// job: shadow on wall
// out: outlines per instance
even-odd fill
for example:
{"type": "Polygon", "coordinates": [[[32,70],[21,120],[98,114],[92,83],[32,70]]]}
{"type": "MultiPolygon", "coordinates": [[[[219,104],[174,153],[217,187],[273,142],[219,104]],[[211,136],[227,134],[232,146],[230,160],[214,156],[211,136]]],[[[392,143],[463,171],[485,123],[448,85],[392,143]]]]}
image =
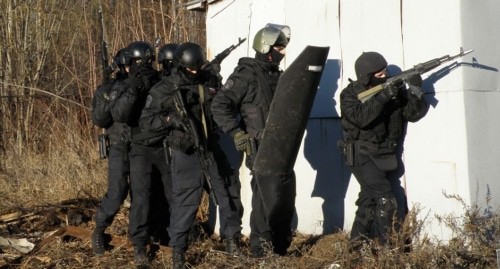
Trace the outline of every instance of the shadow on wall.
{"type": "Polygon", "coordinates": [[[323,234],[328,234],[343,229],[344,221],[344,200],[349,183],[350,175],[350,171],[345,165],[341,154],[336,145],[337,140],[342,139],[342,131],[340,117],[335,109],[336,103],[334,99],[335,91],[339,90],[337,82],[340,77],[340,60],[327,60],[316,97],[313,106],[310,118],[306,128],[306,136],[304,142],[304,156],[316,172],[315,184],[311,197],[319,197],[323,199],[323,203],[322,207],[324,219],[323,224],[323,234]]]}

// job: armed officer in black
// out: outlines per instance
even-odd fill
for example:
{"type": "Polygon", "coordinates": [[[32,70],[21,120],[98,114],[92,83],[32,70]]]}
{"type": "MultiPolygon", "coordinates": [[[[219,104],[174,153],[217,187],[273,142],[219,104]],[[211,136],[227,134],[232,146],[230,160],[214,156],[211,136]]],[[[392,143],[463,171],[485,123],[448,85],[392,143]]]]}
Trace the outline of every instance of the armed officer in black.
{"type": "MultiPolygon", "coordinates": [[[[150,237],[152,241],[160,243],[162,245],[168,245],[169,240],[167,228],[170,222],[170,207],[169,200],[171,200],[172,191],[170,169],[170,165],[167,159],[168,146],[161,141],[153,137],[157,135],[156,133],[148,134],[150,138],[142,144],[152,147],[147,151],[151,154],[148,159],[152,160],[152,165],[155,171],[161,173],[152,177],[151,188],[151,193],[152,197],[150,211],[150,237]],[[163,151],[163,155],[160,151],[160,147],[163,151]],[[167,173],[165,176],[163,173],[167,173]]],[[[174,63],[174,53],[179,44],[169,43],[162,46],[158,51],[157,62],[162,66],[160,71],[161,77],[160,81],[165,77],[170,76],[174,63]]]]}
{"type": "Polygon", "coordinates": [[[176,67],[172,68],[172,74],[167,77],[163,77],[161,82],[155,85],[151,90],[140,120],[140,124],[143,130],[156,133],[158,139],[165,139],[165,134],[168,134],[167,139],[170,155],[170,160],[172,176],[172,197],[170,223],[169,229],[170,245],[173,249],[172,261],[174,268],[185,268],[185,253],[188,247],[188,239],[189,231],[195,221],[197,211],[200,204],[206,178],[204,172],[201,157],[203,159],[211,179],[211,190],[218,200],[221,217],[227,218],[226,222],[230,226],[227,237],[238,236],[241,230],[240,218],[233,209],[222,179],[219,173],[218,145],[217,129],[211,117],[210,104],[213,96],[216,92],[218,85],[210,84],[213,80],[210,73],[201,69],[206,60],[202,48],[195,43],[187,42],[179,45],[175,52],[176,67]],[[186,114],[182,116],[182,110],[174,100],[176,95],[181,98],[186,114]],[[199,138],[199,144],[194,143],[195,136],[199,138]]]}
{"type": "MultiPolygon", "coordinates": [[[[397,161],[397,152],[402,149],[406,123],[417,121],[425,115],[426,104],[421,86],[422,82],[420,75],[416,75],[405,81],[396,81],[388,85],[380,92],[362,103],[358,98],[358,94],[387,81],[388,77],[386,60],[382,55],[376,52],[364,52],[355,62],[357,81],[353,81],[341,92],[340,99],[344,140],[339,143],[351,170],[360,185],[361,189],[356,203],[358,207],[351,232],[351,239],[355,248],[359,243],[369,238],[378,240],[382,243],[386,243],[393,223],[396,212],[398,208],[393,187],[395,181],[399,181],[399,176],[395,172],[401,164],[397,161]]],[[[406,204],[398,210],[407,211],[406,204]]]]}
{"type": "MultiPolygon", "coordinates": [[[[252,169],[252,160],[255,156],[265,126],[266,120],[278,81],[282,72],[278,65],[284,56],[284,50],[288,42],[287,38],[281,30],[267,25],[254,36],[253,47],[256,52],[255,58],[244,57],[240,59],[238,65],[214,100],[212,106],[214,119],[224,132],[229,133],[233,138],[237,149],[246,153],[246,163],[248,168],[252,169]]],[[[252,192],[252,210],[250,218],[251,231],[250,238],[250,245],[253,257],[263,257],[266,248],[272,248],[275,253],[282,255],[286,254],[292,238],[291,224],[294,212],[295,200],[295,177],[294,173],[287,175],[261,175],[253,172],[253,178],[251,182],[252,192]]]]}
{"type": "Polygon", "coordinates": [[[104,155],[108,160],[108,186],[107,191],[96,211],[95,217],[96,227],[92,235],[92,246],[94,254],[101,255],[105,252],[104,232],[106,228],[110,226],[121,205],[127,196],[129,189],[129,180],[128,182],[129,168],[128,152],[130,137],[130,130],[126,124],[114,121],[111,111],[112,102],[114,101],[116,96],[121,94],[125,89],[125,84],[124,80],[128,77],[126,57],[126,48],[122,48],[115,56],[113,60],[118,69],[115,77],[113,80],[98,87],[94,95],[92,102],[92,112],[91,116],[92,120],[95,125],[105,129],[105,139],[109,139],[109,147],[104,155]]]}
{"type": "Polygon", "coordinates": [[[162,180],[168,187],[168,169],[165,163],[160,162],[164,157],[161,141],[156,143],[150,139],[151,135],[139,129],[138,121],[150,88],[159,80],[158,72],[151,67],[155,56],[153,47],[146,42],[138,41],[129,44],[127,56],[130,64],[129,71],[129,76],[125,81],[125,89],[119,96],[115,96],[111,112],[116,122],[126,123],[131,132],[129,157],[130,163],[130,185],[132,197],[129,218],[129,234],[134,247],[135,262],[139,266],[147,266],[149,262],[146,252],[146,247],[150,240],[150,205],[152,177],[159,174],[161,169],[162,180]],[[152,154],[157,158],[151,158],[152,154]]]}

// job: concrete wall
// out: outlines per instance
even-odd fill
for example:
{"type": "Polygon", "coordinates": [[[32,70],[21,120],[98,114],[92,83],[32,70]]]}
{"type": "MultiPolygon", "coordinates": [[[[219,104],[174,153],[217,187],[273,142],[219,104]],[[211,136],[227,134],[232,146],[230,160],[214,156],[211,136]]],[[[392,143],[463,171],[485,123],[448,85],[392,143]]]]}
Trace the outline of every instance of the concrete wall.
{"type": "MultiPolygon", "coordinates": [[[[383,54],[390,63],[389,70],[394,73],[410,68],[414,65],[440,56],[457,54],[462,46],[466,49],[475,48],[474,52],[456,61],[444,64],[425,75],[424,87],[427,100],[431,105],[426,117],[414,124],[409,124],[403,157],[407,173],[401,178],[401,186],[406,189],[410,208],[417,205],[422,211],[420,217],[426,220],[426,230],[441,239],[449,238],[450,232],[434,219],[434,215],[461,214],[463,206],[455,200],[446,198],[443,193],[458,195],[468,203],[477,202],[484,205],[488,187],[492,199],[491,204],[495,209],[500,204],[499,157],[500,146],[495,139],[500,132],[500,125],[495,115],[500,115],[499,75],[500,55],[497,51],[500,46],[499,26],[500,20],[496,13],[500,8],[500,2],[492,0],[478,1],[463,0],[421,1],[379,0],[314,0],[310,1],[274,0],[222,0],[210,4],[207,13],[207,55],[209,59],[244,36],[248,40],[226,58],[222,65],[222,76],[227,79],[240,57],[254,55],[252,44],[254,34],[267,23],[287,24],[291,27],[292,35],[282,67],[286,68],[307,45],[330,46],[330,52],[296,164],[298,191],[296,204],[297,214],[296,228],[301,232],[318,234],[331,232],[338,228],[350,230],[356,208],[354,204],[360,187],[343,164],[335,143],[341,137],[339,95],[348,82],[348,78],[355,79],[354,62],[363,51],[377,51],[383,54]]],[[[245,205],[244,233],[248,233],[251,193],[249,171],[242,167],[242,198],[245,205]]]]}

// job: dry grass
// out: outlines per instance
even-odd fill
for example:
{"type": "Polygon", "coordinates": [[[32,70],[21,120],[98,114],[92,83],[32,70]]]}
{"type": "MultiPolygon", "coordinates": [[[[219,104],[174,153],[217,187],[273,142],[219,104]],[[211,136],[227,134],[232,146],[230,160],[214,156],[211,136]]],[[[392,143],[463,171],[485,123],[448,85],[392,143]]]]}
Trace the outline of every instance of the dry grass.
{"type": "MultiPolygon", "coordinates": [[[[200,224],[193,228],[192,241],[187,258],[190,268],[239,268],[243,269],[286,268],[416,268],[496,268],[495,249],[499,247],[500,216],[490,209],[482,209],[464,204],[464,213],[463,217],[449,216],[441,216],[441,221],[454,230],[458,236],[447,243],[432,240],[421,234],[423,229],[423,221],[418,219],[419,209],[414,207],[408,217],[402,232],[394,235],[389,245],[383,246],[371,241],[356,252],[349,252],[348,234],[344,232],[322,236],[296,234],[288,255],[284,257],[270,255],[262,259],[254,259],[249,256],[249,248],[245,244],[243,251],[244,255],[237,257],[228,256],[222,251],[224,247],[217,236],[207,234],[200,224]],[[405,239],[412,237],[412,251],[404,252],[405,239]]],[[[13,155],[5,160],[5,171],[0,174],[0,188],[3,199],[1,213],[19,210],[26,214],[31,212],[36,216],[26,220],[20,220],[1,227],[7,227],[0,236],[15,238],[24,237],[37,244],[51,232],[67,224],[77,225],[85,229],[93,230],[92,216],[105,187],[105,161],[99,161],[94,147],[81,147],[78,151],[68,148],[48,154],[37,154],[23,158],[13,155]]],[[[83,239],[66,236],[57,238],[38,251],[23,255],[9,248],[3,248],[0,252],[0,268],[133,268],[132,250],[124,246],[115,247],[103,257],[93,257],[89,239],[83,239]]],[[[127,209],[123,208],[107,232],[112,235],[126,237],[127,229],[127,209]]],[[[152,268],[170,268],[170,255],[158,251],[152,262],[152,268]]],[[[459,197],[448,197],[462,202],[459,197]]]]}

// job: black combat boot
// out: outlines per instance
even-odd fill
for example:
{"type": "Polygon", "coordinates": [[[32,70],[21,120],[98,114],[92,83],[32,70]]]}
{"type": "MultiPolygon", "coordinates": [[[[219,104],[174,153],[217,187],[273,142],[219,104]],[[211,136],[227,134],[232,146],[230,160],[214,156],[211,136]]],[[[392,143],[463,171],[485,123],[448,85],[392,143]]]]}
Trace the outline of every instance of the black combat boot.
{"type": "Polygon", "coordinates": [[[241,254],[240,249],[240,241],[238,237],[231,237],[229,238],[225,239],[226,243],[225,251],[229,254],[237,256],[241,254]]]}
{"type": "Polygon", "coordinates": [[[175,248],[172,254],[172,261],[173,269],[185,269],[186,267],[185,251],[176,249],[175,248]]]}
{"type": "Polygon", "coordinates": [[[92,242],[92,246],[93,252],[95,255],[100,256],[104,254],[105,252],[105,237],[104,239],[105,233],[105,227],[100,226],[96,226],[91,238],[92,242]]]}
{"type": "Polygon", "coordinates": [[[149,260],[147,255],[146,248],[143,246],[134,246],[134,256],[136,267],[139,269],[145,269],[149,268],[149,260]]]}

